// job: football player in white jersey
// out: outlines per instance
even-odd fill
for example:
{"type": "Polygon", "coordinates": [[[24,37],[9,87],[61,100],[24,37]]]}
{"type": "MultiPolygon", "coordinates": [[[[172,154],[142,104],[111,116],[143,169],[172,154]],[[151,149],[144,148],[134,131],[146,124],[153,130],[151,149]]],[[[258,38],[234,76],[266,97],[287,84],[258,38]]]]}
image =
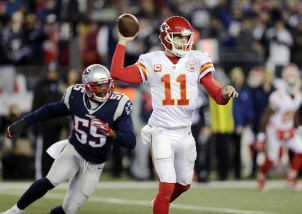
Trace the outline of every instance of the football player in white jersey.
{"type": "Polygon", "coordinates": [[[153,163],[159,182],[159,190],[155,199],[151,204],[154,214],[167,214],[169,209],[169,204],[176,199],[179,195],[188,190],[192,182],[193,174],[194,162],[196,158],[196,152],[195,141],[191,132],[191,128],[192,114],[197,105],[198,93],[198,84],[202,84],[211,96],[217,103],[222,105],[227,104],[231,97],[237,98],[238,94],[232,86],[228,86],[222,89],[214,79],[212,75],[214,71],[214,67],[210,57],[206,52],[191,50],[193,42],[193,34],[191,26],[185,18],[178,16],[173,16],[164,21],[161,25],[159,39],[166,50],[143,54],[140,56],[136,64],[124,68],[124,57],[127,44],[134,39],[137,35],[130,37],[124,37],[119,32],[119,40],[113,58],[111,66],[111,76],[115,79],[129,83],[147,83],[151,89],[153,112],[146,126],[142,130],[143,142],[151,142],[151,150],[153,163]]]}
{"type": "Polygon", "coordinates": [[[266,176],[271,166],[278,161],[279,155],[279,150],[281,146],[285,146],[292,150],[295,154],[291,163],[291,167],[286,179],[288,186],[297,189],[296,177],[302,163],[302,140],[300,131],[295,127],[299,126],[298,111],[302,102],[302,97],[300,91],[301,81],[299,75],[299,71],[297,66],[293,64],[284,67],[282,71],[282,78],[284,87],[281,87],[270,95],[269,100],[269,104],[261,119],[261,122],[257,136],[256,147],[259,151],[263,151],[264,147],[264,143],[266,140],[266,158],[258,174],[258,186],[261,190],[265,189],[265,182],[266,176]]]}

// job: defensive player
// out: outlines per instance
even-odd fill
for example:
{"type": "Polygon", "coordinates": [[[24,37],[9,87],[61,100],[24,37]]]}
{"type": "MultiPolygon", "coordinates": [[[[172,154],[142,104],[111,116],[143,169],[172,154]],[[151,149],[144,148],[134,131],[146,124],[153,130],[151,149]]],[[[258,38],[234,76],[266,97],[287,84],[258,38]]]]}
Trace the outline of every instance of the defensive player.
{"type": "Polygon", "coordinates": [[[257,135],[256,148],[259,151],[263,151],[264,147],[264,143],[266,140],[266,158],[258,174],[258,186],[261,190],[265,189],[265,180],[268,172],[272,165],[278,161],[279,157],[279,148],[282,146],[286,146],[295,153],[291,163],[291,168],[287,176],[287,184],[294,189],[298,188],[296,180],[296,177],[302,163],[302,144],[301,133],[295,127],[299,126],[298,114],[297,114],[302,101],[302,97],[300,92],[301,80],[300,81],[298,66],[291,64],[284,67],[282,71],[282,79],[284,84],[277,90],[272,93],[269,97],[269,104],[261,119],[261,124],[257,135]]]}
{"type": "Polygon", "coordinates": [[[61,205],[51,210],[50,214],[74,214],[85,203],[95,190],[105,163],[110,157],[115,142],[123,146],[133,149],[136,144],[136,138],[131,117],[132,103],[126,96],[120,93],[113,92],[113,81],[107,69],[103,65],[95,64],[86,68],[82,75],[82,80],[83,84],[77,84],[69,87],[65,92],[63,99],[59,101],[45,105],[9,126],[7,130],[7,136],[15,141],[26,127],[39,121],[43,121],[54,117],[70,115],[74,122],[74,127],[67,141],[59,142],[50,147],[50,152],[53,156],[57,156],[47,176],[34,182],[13,207],[4,213],[7,214],[19,214],[29,205],[44,195],[48,190],[52,189],[63,181],[70,179],[69,187],[65,199],[61,205]]]}
{"type": "Polygon", "coordinates": [[[177,16],[173,16],[164,21],[161,25],[160,30],[160,40],[166,51],[160,51],[144,54],[140,56],[136,64],[124,68],[124,57],[127,44],[136,37],[125,37],[120,33],[118,34],[119,38],[118,44],[115,51],[111,67],[111,77],[129,83],[137,83],[144,82],[150,85],[152,98],[153,112],[146,126],[142,130],[143,141],[151,143],[153,163],[159,182],[159,190],[154,202],[150,202],[154,214],[167,214],[169,209],[169,204],[176,199],[179,195],[188,190],[192,182],[193,174],[194,162],[196,158],[196,152],[195,141],[191,132],[192,114],[197,105],[198,93],[198,83],[202,84],[217,103],[222,105],[227,103],[231,97],[236,97],[239,95],[232,86],[227,86],[223,90],[213,78],[214,67],[210,57],[207,53],[200,51],[191,51],[193,40],[193,34],[191,26],[185,18],[177,16]]]}

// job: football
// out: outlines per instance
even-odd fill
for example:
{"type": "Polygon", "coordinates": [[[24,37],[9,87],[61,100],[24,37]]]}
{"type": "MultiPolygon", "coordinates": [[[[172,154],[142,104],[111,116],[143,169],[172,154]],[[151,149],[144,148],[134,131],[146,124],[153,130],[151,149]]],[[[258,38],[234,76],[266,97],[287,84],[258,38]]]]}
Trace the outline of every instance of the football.
{"type": "Polygon", "coordinates": [[[131,37],[135,35],[139,30],[139,23],[137,19],[134,15],[127,13],[120,15],[117,21],[118,29],[121,34],[126,37],[131,37]]]}

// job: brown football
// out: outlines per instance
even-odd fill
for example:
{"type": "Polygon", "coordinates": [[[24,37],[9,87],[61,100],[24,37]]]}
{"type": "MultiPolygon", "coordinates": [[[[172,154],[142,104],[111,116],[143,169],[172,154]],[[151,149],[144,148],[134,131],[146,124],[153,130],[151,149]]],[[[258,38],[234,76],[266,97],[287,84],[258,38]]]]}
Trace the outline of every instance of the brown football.
{"type": "Polygon", "coordinates": [[[139,23],[137,19],[134,15],[127,13],[120,15],[117,21],[118,28],[120,33],[124,36],[127,37],[131,37],[135,35],[139,30],[139,23]]]}

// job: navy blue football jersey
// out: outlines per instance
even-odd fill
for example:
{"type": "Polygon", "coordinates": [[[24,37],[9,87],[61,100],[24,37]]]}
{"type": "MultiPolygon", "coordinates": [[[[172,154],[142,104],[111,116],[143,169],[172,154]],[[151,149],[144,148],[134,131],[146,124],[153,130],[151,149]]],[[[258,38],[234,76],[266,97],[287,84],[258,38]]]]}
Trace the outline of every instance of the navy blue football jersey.
{"type": "Polygon", "coordinates": [[[36,122],[46,120],[53,117],[70,115],[74,122],[74,128],[69,136],[68,140],[75,148],[80,155],[88,161],[95,163],[102,163],[110,159],[113,147],[115,141],[121,145],[133,149],[136,144],[136,138],[131,117],[132,104],[128,97],[120,93],[113,92],[109,99],[94,109],[90,107],[89,99],[82,84],[77,84],[69,87],[65,92],[63,99],[60,101],[48,104],[33,112],[25,116],[24,118],[30,125],[36,122]],[[108,124],[110,128],[116,132],[117,136],[116,140],[105,136],[102,132],[95,127],[91,125],[91,118],[97,118],[108,124]]]}

